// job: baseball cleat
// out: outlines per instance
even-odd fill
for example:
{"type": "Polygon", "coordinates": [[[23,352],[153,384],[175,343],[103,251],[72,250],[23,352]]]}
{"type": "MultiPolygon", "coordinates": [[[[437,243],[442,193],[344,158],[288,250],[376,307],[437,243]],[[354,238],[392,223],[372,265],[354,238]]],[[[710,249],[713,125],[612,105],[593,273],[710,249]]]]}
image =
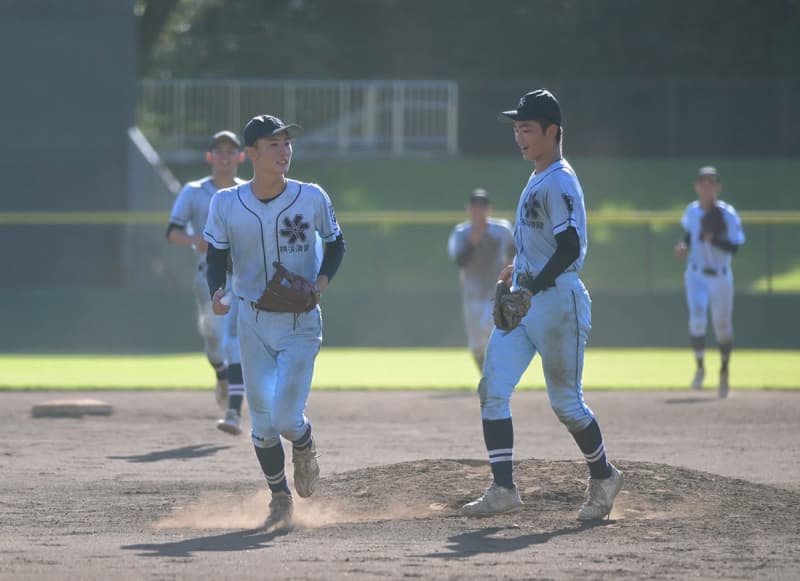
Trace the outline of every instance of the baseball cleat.
{"type": "Polygon", "coordinates": [[[317,460],[316,446],[312,439],[310,446],[302,450],[293,449],[293,456],[292,461],[294,465],[294,484],[297,491],[298,495],[304,498],[312,495],[319,480],[320,469],[317,460]]]}
{"type": "Polygon", "coordinates": [[[241,418],[238,412],[234,409],[227,409],[224,419],[218,420],[217,425],[217,429],[226,433],[233,435],[237,435],[241,434],[241,418]]]}
{"type": "Polygon", "coordinates": [[[483,495],[477,499],[463,506],[462,511],[464,515],[480,517],[496,515],[512,511],[524,506],[516,486],[512,489],[508,489],[493,482],[483,495]]]}
{"type": "Polygon", "coordinates": [[[215,398],[218,405],[222,410],[226,409],[228,401],[228,380],[218,380],[216,384],[215,391],[215,398]]]}
{"type": "Polygon", "coordinates": [[[577,519],[583,521],[598,520],[610,515],[615,498],[621,489],[624,481],[623,473],[618,470],[613,464],[609,464],[612,472],[610,477],[603,479],[596,479],[590,478],[587,487],[587,502],[580,508],[577,519]]]}
{"type": "Polygon", "coordinates": [[[703,383],[705,375],[705,368],[698,368],[694,376],[693,380],[691,384],[691,389],[696,390],[702,390],[703,386],[703,383]]]}
{"type": "Polygon", "coordinates": [[[293,500],[291,494],[287,492],[273,492],[271,501],[268,506],[269,513],[264,523],[264,528],[269,532],[281,530],[286,530],[291,528],[293,519],[293,500]]]}
{"type": "Polygon", "coordinates": [[[719,384],[718,389],[718,398],[726,398],[728,395],[730,387],[729,384],[729,374],[727,370],[720,372],[719,384]]]}

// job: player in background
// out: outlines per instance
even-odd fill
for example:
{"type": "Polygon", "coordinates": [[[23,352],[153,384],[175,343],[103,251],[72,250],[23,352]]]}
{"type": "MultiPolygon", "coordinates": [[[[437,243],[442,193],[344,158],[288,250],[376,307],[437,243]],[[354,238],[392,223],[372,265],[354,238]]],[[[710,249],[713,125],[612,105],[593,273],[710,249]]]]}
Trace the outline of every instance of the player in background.
{"type": "Polygon", "coordinates": [[[197,270],[193,288],[197,310],[197,325],[204,342],[205,353],[216,374],[216,399],[219,406],[227,409],[224,418],[216,422],[219,430],[235,435],[241,433],[241,411],[244,394],[235,309],[225,318],[214,316],[206,282],[206,259],[207,243],[201,235],[207,219],[211,198],[219,190],[245,182],[236,177],[239,165],[244,159],[240,141],[234,132],[220,131],[213,136],[205,158],[211,169],[211,175],[186,184],[178,196],[172,208],[167,234],[168,241],[173,244],[191,246],[196,254],[197,270]]]}
{"type": "Polygon", "coordinates": [[[262,308],[264,291],[281,266],[313,284],[316,303],[336,273],[345,252],[344,240],[329,197],[320,186],[287,178],[292,158],[292,138],[301,128],[269,115],[261,115],[250,119],[243,132],[246,153],[253,166],[254,176],[250,182],[217,193],[212,200],[204,235],[208,243],[208,285],[215,314],[224,315],[230,310],[225,304],[226,263],[231,258],[233,302],[239,304],[238,326],[255,453],[272,495],[265,527],[269,530],[287,529],[292,524],[293,501],[285,474],[285,456],[281,438],[291,442],[295,489],[302,498],[313,494],[319,475],[315,442],[312,436],[312,426],[304,412],[310,392],[315,360],[322,343],[322,321],[320,306],[288,312],[262,308]],[[321,256],[318,250],[317,235],[325,245],[321,256]]]}
{"type": "Polygon", "coordinates": [[[734,283],[731,265],[732,257],[746,240],[740,219],[734,207],[718,199],[722,187],[716,168],[709,166],[699,168],[694,187],[698,199],[688,205],[681,221],[686,236],[675,247],[676,258],[687,261],[684,277],[687,303],[689,312],[689,335],[696,362],[696,369],[691,387],[698,390],[702,388],[705,375],[704,358],[709,306],[714,330],[721,356],[718,390],[719,397],[727,397],[729,389],[729,365],[734,335],[732,322],[734,283]]]}
{"type": "Polygon", "coordinates": [[[515,140],[524,159],[534,163],[534,170],[521,194],[515,218],[515,259],[500,275],[501,280],[515,291],[525,288],[532,296],[529,309],[518,325],[507,331],[495,328],[490,338],[478,390],[484,439],[494,480],[484,495],[462,508],[468,516],[490,516],[519,508],[522,503],[513,475],[513,452],[514,438],[510,400],[515,387],[537,352],[541,357],[547,392],[552,409],[573,437],[586,460],[590,474],[586,502],[578,511],[578,520],[594,520],[607,516],[623,483],[623,475],[607,460],[601,431],[592,411],[584,402],[581,380],[585,347],[591,323],[591,300],[579,276],[587,250],[587,226],[583,192],[574,170],[562,156],[562,117],[559,103],[549,91],[538,90],[522,96],[517,109],[503,112],[502,117],[512,120],[515,140]]]}
{"type": "Polygon", "coordinates": [[[451,233],[448,242],[448,252],[451,259],[455,261],[460,270],[460,281],[462,289],[462,307],[469,348],[479,369],[482,370],[486,346],[493,327],[492,310],[492,302],[495,292],[495,284],[499,273],[513,258],[515,251],[512,227],[509,221],[490,217],[491,205],[487,192],[482,189],[475,189],[470,196],[466,210],[471,220],[458,224],[451,233]]]}

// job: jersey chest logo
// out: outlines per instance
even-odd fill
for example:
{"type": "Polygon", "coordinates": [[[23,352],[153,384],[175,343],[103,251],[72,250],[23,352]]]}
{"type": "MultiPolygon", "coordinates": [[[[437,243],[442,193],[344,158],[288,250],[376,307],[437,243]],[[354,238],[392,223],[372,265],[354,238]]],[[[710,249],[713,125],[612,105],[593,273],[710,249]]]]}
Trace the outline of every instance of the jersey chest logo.
{"type": "Polygon", "coordinates": [[[535,191],[527,197],[523,203],[522,214],[519,221],[526,226],[532,227],[538,229],[543,228],[543,223],[540,217],[540,215],[542,208],[540,201],[536,197],[538,192],[535,191]]]}
{"type": "Polygon", "coordinates": [[[307,238],[306,229],[307,231],[310,227],[309,223],[304,221],[302,214],[297,214],[291,220],[289,217],[285,217],[282,222],[283,226],[278,232],[287,240],[289,244],[293,244],[298,241],[305,242],[307,238]]]}

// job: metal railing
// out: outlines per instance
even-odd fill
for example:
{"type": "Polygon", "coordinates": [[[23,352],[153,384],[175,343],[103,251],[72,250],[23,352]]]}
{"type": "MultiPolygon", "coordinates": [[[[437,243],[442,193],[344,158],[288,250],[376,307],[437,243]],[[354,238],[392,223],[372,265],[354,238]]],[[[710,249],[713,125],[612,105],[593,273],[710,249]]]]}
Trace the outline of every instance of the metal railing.
{"type": "Polygon", "coordinates": [[[196,152],[206,147],[212,134],[224,128],[239,132],[249,118],[262,113],[275,114],[285,121],[300,123],[307,131],[295,145],[296,153],[301,156],[388,155],[399,157],[418,155],[454,155],[458,153],[458,85],[452,81],[339,81],[317,80],[148,80],[141,80],[137,117],[139,127],[167,161],[179,161],[183,158],[196,158],[196,152]]]}

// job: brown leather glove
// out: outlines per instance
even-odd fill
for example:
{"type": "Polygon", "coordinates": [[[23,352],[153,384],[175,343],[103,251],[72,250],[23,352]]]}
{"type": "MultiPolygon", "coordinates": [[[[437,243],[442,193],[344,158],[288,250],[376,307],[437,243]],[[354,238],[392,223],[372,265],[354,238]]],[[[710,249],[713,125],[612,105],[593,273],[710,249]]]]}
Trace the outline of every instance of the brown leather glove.
{"type": "Polygon", "coordinates": [[[510,331],[517,327],[528,312],[531,302],[532,293],[526,289],[521,289],[511,292],[509,287],[504,281],[497,281],[493,311],[493,316],[495,327],[504,331],[510,331]]]}
{"type": "Polygon", "coordinates": [[[319,303],[319,294],[313,283],[303,277],[288,270],[280,262],[273,262],[276,271],[261,296],[256,303],[256,307],[260,310],[276,312],[286,312],[299,313],[311,311],[319,303]]]}
{"type": "Polygon", "coordinates": [[[715,204],[712,208],[705,212],[701,219],[701,239],[710,234],[712,240],[724,239],[727,234],[727,228],[722,210],[715,204]]]}

